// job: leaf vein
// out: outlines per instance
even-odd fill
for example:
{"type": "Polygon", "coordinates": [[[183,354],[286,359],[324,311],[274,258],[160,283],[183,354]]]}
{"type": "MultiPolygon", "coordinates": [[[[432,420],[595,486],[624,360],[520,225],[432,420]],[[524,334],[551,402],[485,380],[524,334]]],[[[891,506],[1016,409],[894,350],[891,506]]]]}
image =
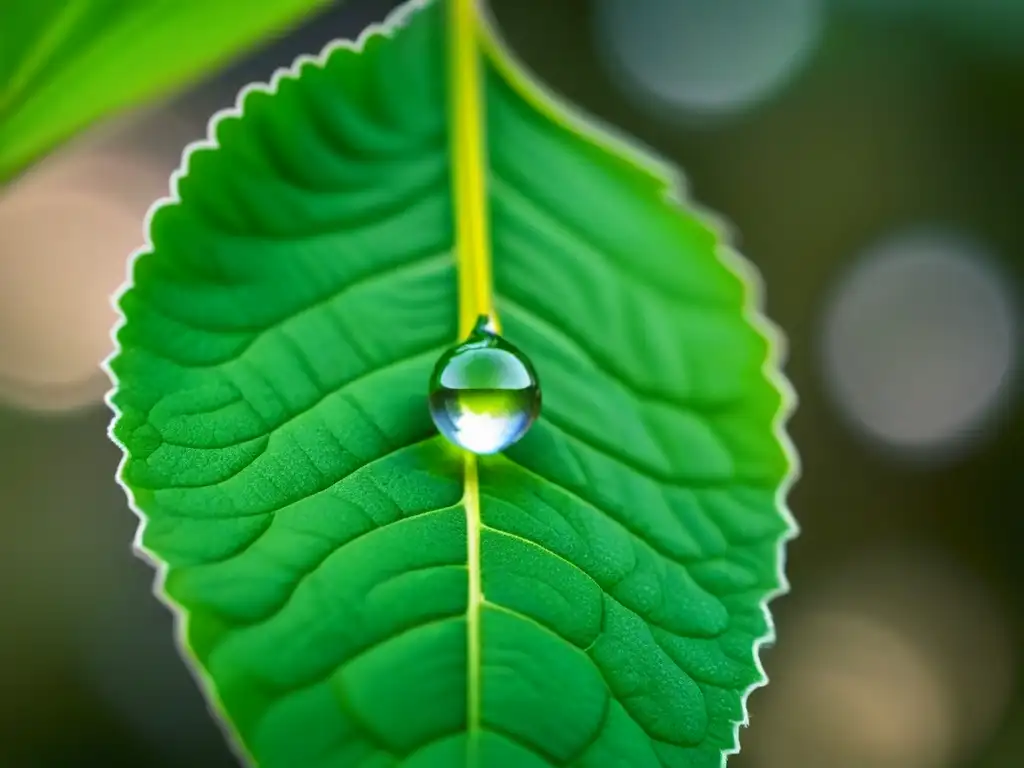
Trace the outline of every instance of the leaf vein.
{"type": "Polygon", "coordinates": [[[594,236],[584,230],[557,217],[550,209],[545,207],[517,188],[516,184],[492,166],[491,178],[492,186],[497,193],[496,198],[506,203],[510,200],[518,201],[520,214],[526,220],[526,226],[533,231],[543,230],[538,221],[547,226],[547,231],[558,233],[566,240],[573,242],[585,252],[589,263],[595,263],[594,257],[609,267],[613,272],[639,283],[646,289],[676,302],[681,300],[692,306],[718,313],[733,313],[738,307],[729,302],[692,293],[680,293],[669,290],[663,282],[639,272],[627,261],[619,257],[614,249],[608,249],[596,241],[594,236]],[[500,195],[503,190],[508,199],[500,195]]]}
{"type": "Polygon", "coordinates": [[[590,437],[585,437],[577,428],[568,426],[567,422],[560,418],[553,418],[550,409],[542,416],[544,421],[568,438],[586,447],[604,457],[634,472],[659,485],[687,490],[726,487],[733,484],[755,487],[769,487],[773,481],[766,477],[735,475],[719,477],[697,477],[681,478],[673,477],[631,458],[620,450],[607,445],[600,445],[590,437]]]}
{"type": "Polygon", "coordinates": [[[322,392],[320,396],[302,408],[290,413],[286,418],[267,428],[265,432],[224,444],[206,445],[197,445],[171,441],[161,436],[162,442],[171,446],[200,451],[209,450],[221,450],[250,442],[257,439],[267,438],[287,427],[297,420],[318,407],[331,397],[349,398],[352,388],[365,380],[422,359],[432,359],[445,348],[434,345],[423,350],[404,355],[358,375],[329,390],[322,392]]]}
{"type": "Polygon", "coordinates": [[[529,308],[509,296],[507,292],[498,297],[504,310],[509,309],[541,333],[569,347],[587,360],[596,371],[604,374],[638,400],[668,407],[689,414],[696,412],[703,414],[726,412],[740,405],[742,401],[739,397],[720,398],[684,398],[664,392],[656,392],[641,385],[631,375],[602,355],[568,330],[568,324],[563,321],[556,321],[535,308],[529,308]]]}

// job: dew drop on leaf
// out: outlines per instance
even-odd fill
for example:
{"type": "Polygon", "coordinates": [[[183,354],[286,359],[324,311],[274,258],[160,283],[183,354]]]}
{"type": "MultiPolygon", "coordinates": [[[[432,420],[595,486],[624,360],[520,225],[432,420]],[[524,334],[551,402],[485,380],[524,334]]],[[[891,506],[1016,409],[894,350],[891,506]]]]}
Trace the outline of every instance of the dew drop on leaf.
{"type": "Polygon", "coordinates": [[[481,316],[467,339],[448,350],[440,357],[431,376],[428,401],[432,418],[440,432],[451,442],[476,454],[492,454],[504,450],[516,442],[527,432],[540,411],[541,393],[536,374],[530,361],[520,350],[496,333],[489,317],[481,316]]]}

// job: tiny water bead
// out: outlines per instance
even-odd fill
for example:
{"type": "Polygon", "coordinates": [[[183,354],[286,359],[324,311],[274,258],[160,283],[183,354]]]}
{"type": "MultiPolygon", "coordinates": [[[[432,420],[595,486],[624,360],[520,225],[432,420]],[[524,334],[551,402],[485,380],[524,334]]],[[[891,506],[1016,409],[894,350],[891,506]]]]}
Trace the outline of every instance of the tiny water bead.
{"type": "Polygon", "coordinates": [[[476,454],[492,454],[504,450],[516,442],[527,432],[539,413],[541,404],[541,393],[536,374],[527,356],[495,332],[489,318],[482,315],[465,341],[449,349],[438,360],[431,378],[428,398],[430,413],[437,428],[451,442],[476,454]]]}

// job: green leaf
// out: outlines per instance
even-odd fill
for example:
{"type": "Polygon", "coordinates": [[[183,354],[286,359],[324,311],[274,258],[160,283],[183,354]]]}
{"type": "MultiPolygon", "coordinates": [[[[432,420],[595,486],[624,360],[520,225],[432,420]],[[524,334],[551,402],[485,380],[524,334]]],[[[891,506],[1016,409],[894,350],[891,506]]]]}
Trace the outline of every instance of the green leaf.
{"type": "Polygon", "coordinates": [[[503,455],[479,458],[479,497],[464,497],[463,457],[431,425],[425,398],[433,362],[456,338],[458,319],[445,30],[439,5],[414,2],[355,46],[338,46],[242,99],[240,110],[216,121],[212,142],[191,152],[170,199],[150,218],[151,245],[133,263],[111,369],[116,381],[114,436],[127,453],[120,476],[143,519],[139,544],[161,567],[160,593],[176,608],[190,661],[240,749],[265,768],[337,766],[485,766],[717,767],[736,746],[748,692],[763,681],[756,651],[772,633],[765,602],[783,589],[782,546],[794,530],[783,499],[796,467],[781,427],[791,405],[751,282],[711,226],[672,198],[673,173],[556,105],[497,47],[485,71],[490,221],[496,303],[507,337],[532,358],[543,389],[543,415],[523,440],[503,455]],[[469,647],[471,572],[480,574],[479,644],[469,647]],[[479,552],[467,545],[478,512],[479,552]]]}
{"type": "Polygon", "coordinates": [[[229,59],[269,35],[282,31],[307,13],[327,4],[330,0],[274,0],[270,2],[178,0],[9,0],[0,4],[0,182],[10,178],[52,148],[100,118],[171,92],[226,63],[229,59]]]}

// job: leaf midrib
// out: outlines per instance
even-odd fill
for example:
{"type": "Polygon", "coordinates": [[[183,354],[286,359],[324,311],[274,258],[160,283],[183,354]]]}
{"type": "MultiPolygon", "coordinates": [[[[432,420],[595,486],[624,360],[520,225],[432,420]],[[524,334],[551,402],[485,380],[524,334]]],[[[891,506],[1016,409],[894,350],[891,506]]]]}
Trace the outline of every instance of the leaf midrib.
{"type": "MultiPolygon", "coordinates": [[[[500,322],[494,311],[486,169],[484,98],[481,81],[480,21],[474,0],[451,0],[447,4],[448,24],[446,41],[449,66],[449,106],[452,132],[451,153],[455,241],[458,272],[459,338],[466,338],[481,316],[489,317],[494,330],[500,330],[500,322]]],[[[473,453],[464,450],[464,505],[466,513],[467,565],[467,765],[479,764],[479,735],[481,727],[481,608],[483,604],[480,547],[482,523],[477,459],[473,453]]]]}

